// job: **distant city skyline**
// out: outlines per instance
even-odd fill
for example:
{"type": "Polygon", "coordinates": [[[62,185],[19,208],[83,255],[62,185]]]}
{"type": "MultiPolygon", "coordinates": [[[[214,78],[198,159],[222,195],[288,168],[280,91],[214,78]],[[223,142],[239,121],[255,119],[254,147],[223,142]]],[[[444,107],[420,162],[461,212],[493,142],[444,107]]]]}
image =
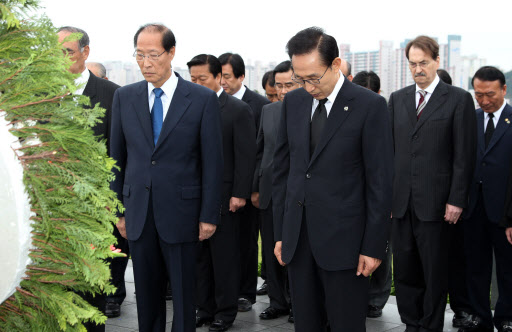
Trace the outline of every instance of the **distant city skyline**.
{"type": "Polygon", "coordinates": [[[221,3],[203,0],[174,2],[154,0],[149,3],[131,0],[112,0],[108,1],[90,0],[80,3],[67,0],[42,0],[40,4],[46,8],[39,13],[46,13],[56,26],[73,25],[85,29],[91,37],[91,52],[89,60],[101,62],[112,61],[133,62],[133,35],[140,25],[150,22],[162,22],[172,29],[177,39],[177,50],[173,65],[183,67],[194,56],[203,52],[218,55],[228,51],[239,53],[246,61],[279,62],[288,59],[285,49],[287,41],[298,31],[310,26],[319,26],[335,37],[338,43],[350,44],[354,51],[373,51],[380,40],[392,41],[396,46],[405,39],[413,38],[421,34],[440,37],[439,43],[446,43],[446,34],[460,35],[465,44],[461,56],[476,55],[487,60],[487,64],[497,66],[505,72],[512,69],[512,43],[505,42],[509,40],[508,29],[495,28],[490,22],[485,22],[487,8],[498,10],[504,6],[504,0],[467,1],[463,4],[439,0],[433,0],[418,7],[406,0],[396,0],[392,3],[375,0],[344,2],[334,2],[318,1],[312,4],[303,0],[298,0],[292,3],[263,0],[255,2],[241,2],[233,0],[226,0],[221,3]]]}

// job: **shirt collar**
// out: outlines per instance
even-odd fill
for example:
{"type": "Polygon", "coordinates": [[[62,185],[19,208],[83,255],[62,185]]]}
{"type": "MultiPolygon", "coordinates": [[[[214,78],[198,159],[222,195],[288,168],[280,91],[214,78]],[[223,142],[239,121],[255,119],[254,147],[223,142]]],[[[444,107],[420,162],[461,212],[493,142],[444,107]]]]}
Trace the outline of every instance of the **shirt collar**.
{"type": "Polygon", "coordinates": [[[216,93],[219,98],[220,96],[224,90],[223,90],[222,86],[216,93]]]}
{"type": "Polygon", "coordinates": [[[436,73],[436,76],[434,80],[426,89],[421,89],[416,83],[416,92],[423,90],[427,92],[428,94],[432,95],[440,80],[438,75],[436,73]]]}
{"type": "Polygon", "coordinates": [[[80,86],[83,84],[88,84],[87,83],[90,77],[90,73],[88,69],[86,67],[81,74],[81,75],[74,80],[76,86],[81,88],[78,89],[82,91],[85,87],[85,85],[84,86],[80,86]]]}
{"type": "Polygon", "coordinates": [[[235,96],[236,98],[241,100],[242,99],[244,94],[245,94],[246,89],[245,85],[242,85],[240,89],[234,94],[233,93],[234,98],[235,96]]]}
{"type": "MultiPolygon", "coordinates": [[[[500,118],[501,114],[504,109],[506,105],[506,101],[504,101],[502,106],[497,111],[493,112],[494,117],[494,119],[495,117],[497,122],[500,118]]],[[[487,119],[489,114],[489,113],[485,113],[486,117],[487,119]]]]}
{"type": "MultiPolygon", "coordinates": [[[[174,71],[171,71],[171,75],[169,79],[161,86],[161,88],[166,96],[168,97],[173,95],[178,83],[178,79],[174,71]]],[[[149,82],[148,83],[148,96],[150,96],[153,91],[154,87],[155,88],[153,84],[149,82]]]]}
{"type": "Polygon", "coordinates": [[[333,90],[329,96],[326,98],[332,103],[334,103],[335,100],[344,82],[345,78],[341,71],[339,71],[340,76],[333,90]]]}

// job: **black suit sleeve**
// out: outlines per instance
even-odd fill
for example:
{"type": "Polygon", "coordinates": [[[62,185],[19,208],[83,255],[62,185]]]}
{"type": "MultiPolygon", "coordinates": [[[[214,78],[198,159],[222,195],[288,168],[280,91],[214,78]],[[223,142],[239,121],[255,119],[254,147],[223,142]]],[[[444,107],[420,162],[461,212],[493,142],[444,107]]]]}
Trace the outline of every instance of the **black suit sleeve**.
{"type": "Polygon", "coordinates": [[[256,146],[256,162],[254,176],[253,181],[252,192],[259,192],[259,171],[261,167],[262,157],[263,159],[264,145],[264,138],[263,123],[264,113],[263,110],[260,117],[260,121],[259,128],[257,133],[256,146]]]}
{"type": "Polygon", "coordinates": [[[244,108],[234,111],[233,130],[234,152],[234,176],[232,197],[243,198],[250,198],[252,186],[252,182],[254,173],[254,168],[256,156],[256,145],[254,141],[255,134],[254,119],[249,106],[244,104],[244,108]]]}
{"type": "Polygon", "coordinates": [[[282,241],[282,235],[283,219],[285,208],[285,201],[290,162],[287,129],[287,104],[286,96],[282,106],[282,112],[277,136],[273,162],[274,167],[273,172],[272,198],[273,200],[274,232],[274,241],[282,241]]]}
{"type": "Polygon", "coordinates": [[[453,173],[449,196],[447,203],[462,208],[466,208],[468,203],[468,194],[471,180],[473,173],[476,160],[477,136],[476,113],[472,96],[466,92],[454,113],[453,129],[453,173]]]}
{"type": "Polygon", "coordinates": [[[366,225],[360,254],[371,257],[383,259],[385,255],[385,250],[391,225],[391,218],[390,220],[391,209],[393,170],[393,154],[390,119],[388,115],[384,98],[379,98],[369,107],[369,113],[365,121],[362,134],[362,149],[365,173],[366,209],[366,225]]]}
{"type": "Polygon", "coordinates": [[[508,181],[508,187],[505,201],[505,205],[503,217],[500,223],[501,225],[502,226],[507,228],[512,227],[512,167],[510,167],[510,169],[508,181]]]}

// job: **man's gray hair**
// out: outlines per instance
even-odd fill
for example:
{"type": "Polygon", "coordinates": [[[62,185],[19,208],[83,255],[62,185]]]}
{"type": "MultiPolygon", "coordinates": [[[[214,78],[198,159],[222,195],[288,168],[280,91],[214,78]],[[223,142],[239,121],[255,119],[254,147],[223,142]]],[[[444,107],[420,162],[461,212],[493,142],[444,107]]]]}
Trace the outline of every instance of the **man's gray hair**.
{"type": "Polygon", "coordinates": [[[79,28],[70,26],[65,26],[60,28],[59,28],[57,32],[66,31],[64,32],[77,33],[81,33],[82,37],[78,40],[79,44],[80,50],[82,53],[84,47],[89,45],[89,37],[87,33],[83,30],[79,28]]]}
{"type": "Polygon", "coordinates": [[[97,68],[98,73],[99,77],[104,79],[107,77],[107,73],[106,69],[104,65],[98,62],[89,62],[85,65],[89,65],[97,68]]]}

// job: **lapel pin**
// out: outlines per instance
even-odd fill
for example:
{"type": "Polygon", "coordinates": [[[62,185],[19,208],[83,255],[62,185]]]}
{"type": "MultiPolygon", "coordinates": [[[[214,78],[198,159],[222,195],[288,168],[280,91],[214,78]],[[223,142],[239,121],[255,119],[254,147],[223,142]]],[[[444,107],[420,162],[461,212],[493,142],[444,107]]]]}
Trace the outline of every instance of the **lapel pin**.
{"type": "Polygon", "coordinates": [[[505,122],[508,124],[510,124],[510,120],[507,118],[506,117],[505,122]]]}
{"type": "MultiPolygon", "coordinates": [[[[344,111],[348,111],[348,106],[345,106],[344,109],[344,111]]],[[[508,119],[507,118],[507,120],[508,120],[508,119]]]]}

